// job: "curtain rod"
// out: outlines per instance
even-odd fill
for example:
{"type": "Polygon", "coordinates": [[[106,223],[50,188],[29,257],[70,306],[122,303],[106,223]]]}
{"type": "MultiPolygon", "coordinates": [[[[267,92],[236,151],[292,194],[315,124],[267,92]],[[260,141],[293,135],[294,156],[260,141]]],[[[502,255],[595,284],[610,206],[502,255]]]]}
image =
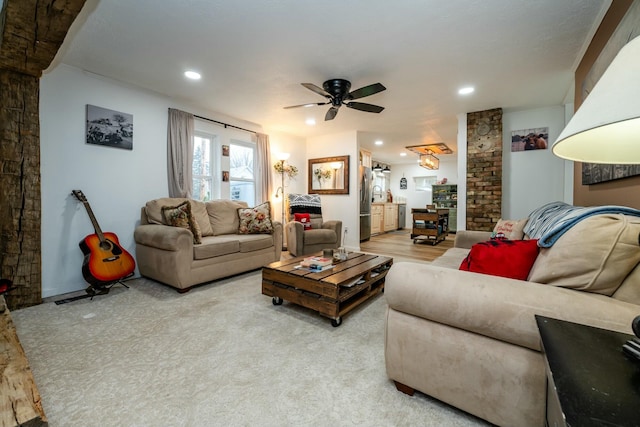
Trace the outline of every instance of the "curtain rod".
{"type": "Polygon", "coordinates": [[[202,116],[196,115],[194,115],[194,117],[200,119],[215,123],[225,127],[223,128],[225,128],[229,127],[241,130],[247,132],[255,134],[253,135],[258,135],[258,132],[250,130],[240,127],[222,122],[208,118],[202,116]]]}

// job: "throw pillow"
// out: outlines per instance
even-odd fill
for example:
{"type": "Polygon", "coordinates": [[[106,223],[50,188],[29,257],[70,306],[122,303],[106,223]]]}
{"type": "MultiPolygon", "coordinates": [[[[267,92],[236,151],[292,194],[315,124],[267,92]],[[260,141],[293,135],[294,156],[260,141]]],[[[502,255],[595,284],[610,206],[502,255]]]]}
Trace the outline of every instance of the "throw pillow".
{"type": "Polygon", "coordinates": [[[239,223],[238,234],[273,234],[273,225],[270,218],[270,202],[267,201],[262,204],[252,208],[241,208],[237,209],[239,223]]]}
{"type": "Polygon", "coordinates": [[[492,240],[475,244],[472,246],[468,255],[462,262],[459,268],[461,270],[522,280],[526,280],[533,265],[537,257],[539,249],[537,245],[537,240],[532,239],[530,240],[492,240]]]}
{"type": "Polygon", "coordinates": [[[299,222],[303,224],[304,230],[308,230],[312,228],[311,225],[311,221],[310,214],[308,213],[295,213],[294,216],[294,221],[299,222]]]}
{"type": "Polygon", "coordinates": [[[193,242],[199,245],[202,241],[202,237],[200,229],[197,222],[193,218],[191,212],[191,205],[189,201],[185,201],[177,206],[166,206],[162,207],[162,213],[167,225],[178,227],[185,228],[191,231],[193,235],[193,242]]]}
{"type": "Polygon", "coordinates": [[[492,235],[492,237],[497,236],[503,235],[505,239],[512,240],[522,240],[524,237],[524,232],[523,230],[528,220],[528,218],[524,219],[518,220],[508,220],[500,219],[494,228],[492,235]]]}
{"type": "Polygon", "coordinates": [[[529,277],[529,281],[612,296],[625,279],[640,261],[640,247],[638,239],[640,232],[640,218],[618,214],[601,214],[584,219],[573,226],[549,248],[542,248],[529,277]]]}

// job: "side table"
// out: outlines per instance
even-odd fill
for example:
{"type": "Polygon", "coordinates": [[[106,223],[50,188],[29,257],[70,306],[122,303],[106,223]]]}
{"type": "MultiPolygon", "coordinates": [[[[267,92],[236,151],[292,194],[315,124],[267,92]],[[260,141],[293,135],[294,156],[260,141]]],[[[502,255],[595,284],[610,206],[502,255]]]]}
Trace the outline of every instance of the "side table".
{"type": "Polygon", "coordinates": [[[629,357],[623,353],[622,346],[627,340],[632,339],[631,335],[536,315],[536,320],[541,338],[547,373],[547,426],[640,426],[640,362],[629,357]]]}

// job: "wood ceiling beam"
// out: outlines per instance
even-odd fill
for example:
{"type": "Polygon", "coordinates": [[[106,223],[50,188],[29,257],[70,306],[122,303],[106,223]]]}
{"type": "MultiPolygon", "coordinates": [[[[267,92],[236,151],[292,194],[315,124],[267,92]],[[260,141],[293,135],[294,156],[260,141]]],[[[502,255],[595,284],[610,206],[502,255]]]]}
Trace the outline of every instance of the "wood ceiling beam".
{"type": "Polygon", "coordinates": [[[57,53],[71,25],[85,4],[85,0],[5,0],[0,15],[0,69],[9,70],[36,77],[40,77],[43,70],[47,68],[57,53]]]}

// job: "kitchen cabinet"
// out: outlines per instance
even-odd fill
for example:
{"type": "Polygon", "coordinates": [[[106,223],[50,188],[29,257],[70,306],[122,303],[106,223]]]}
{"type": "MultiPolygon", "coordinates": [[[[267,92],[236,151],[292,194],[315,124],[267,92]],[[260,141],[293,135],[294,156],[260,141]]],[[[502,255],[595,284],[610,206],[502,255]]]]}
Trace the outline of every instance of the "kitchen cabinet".
{"type": "Polygon", "coordinates": [[[360,165],[370,168],[372,167],[372,161],[371,152],[367,150],[361,149],[360,152],[360,165]]]}
{"type": "Polygon", "coordinates": [[[383,218],[384,230],[386,232],[396,230],[398,227],[398,205],[391,203],[385,203],[384,206],[384,220],[383,218]]]}
{"type": "Polygon", "coordinates": [[[382,233],[383,229],[384,204],[375,203],[377,204],[372,204],[371,211],[371,235],[382,233]]]}

